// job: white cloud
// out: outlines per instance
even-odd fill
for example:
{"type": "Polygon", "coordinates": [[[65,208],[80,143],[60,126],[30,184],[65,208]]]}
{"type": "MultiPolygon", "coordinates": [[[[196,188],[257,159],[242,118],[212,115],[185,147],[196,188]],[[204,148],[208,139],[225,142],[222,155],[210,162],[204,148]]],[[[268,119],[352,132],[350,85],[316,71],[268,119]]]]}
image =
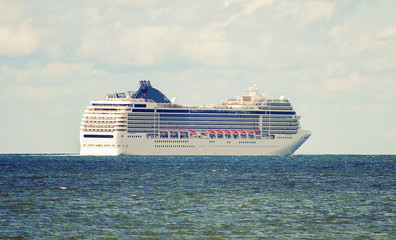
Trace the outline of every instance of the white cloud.
{"type": "Polygon", "coordinates": [[[289,1],[287,2],[282,2],[278,8],[279,17],[286,18],[291,18],[298,21],[304,26],[316,21],[322,20],[326,20],[330,19],[333,15],[334,9],[334,3],[327,2],[313,1],[289,1]]]}
{"type": "MultiPolygon", "coordinates": [[[[176,26],[145,26],[137,29],[129,29],[123,33],[123,36],[120,42],[121,46],[126,54],[123,58],[131,58],[133,64],[138,65],[151,65],[162,62],[176,53],[180,47],[180,42],[183,38],[180,28],[176,26]]],[[[112,60],[116,61],[118,60],[114,59],[112,60]]]]}
{"type": "Polygon", "coordinates": [[[152,7],[157,4],[158,4],[158,1],[156,0],[147,0],[143,1],[139,0],[106,0],[103,2],[107,3],[103,5],[109,6],[113,6],[126,7],[141,9],[144,8],[144,9],[152,7]]]}
{"type": "Polygon", "coordinates": [[[385,56],[374,57],[370,59],[366,59],[366,60],[362,62],[362,66],[364,66],[368,69],[372,70],[373,71],[392,70],[396,69],[396,63],[395,58],[396,60],[396,54],[390,55],[388,53],[388,56],[384,55],[385,56]]]}
{"type": "Polygon", "coordinates": [[[70,82],[74,82],[78,80],[88,80],[93,77],[103,75],[106,73],[102,70],[96,69],[90,64],[72,63],[53,62],[47,64],[43,66],[35,64],[28,67],[24,69],[16,69],[8,66],[4,66],[0,67],[0,80],[3,86],[1,87],[6,89],[13,85],[47,85],[62,84],[63,81],[70,82]]]}
{"type": "Polygon", "coordinates": [[[59,59],[64,56],[64,50],[61,44],[48,44],[45,48],[44,50],[50,59],[59,59]]]}
{"type": "Polygon", "coordinates": [[[344,66],[344,62],[342,61],[334,61],[336,62],[331,62],[326,64],[326,75],[332,75],[332,74],[340,71],[344,66]]]}
{"type": "Polygon", "coordinates": [[[157,18],[165,16],[169,14],[170,13],[170,9],[168,8],[159,8],[157,9],[156,9],[152,11],[150,11],[150,14],[153,19],[157,19],[157,18]]]}
{"type": "Polygon", "coordinates": [[[22,6],[18,3],[20,2],[12,1],[1,1],[0,4],[0,23],[3,25],[14,24],[15,22],[19,22],[19,21],[23,15],[23,13],[22,6]]]}
{"type": "MultiPolygon", "coordinates": [[[[251,15],[256,12],[259,8],[265,5],[269,5],[273,4],[276,0],[254,0],[252,1],[248,1],[244,6],[243,10],[232,14],[230,18],[222,24],[223,27],[233,23],[233,22],[238,21],[241,17],[251,15]]],[[[231,3],[238,2],[243,2],[241,1],[226,1],[224,4],[224,8],[227,8],[231,3]]]]}
{"type": "Polygon", "coordinates": [[[104,20],[103,13],[99,13],[99,9],[95,7],[87,7],[85,11],[84,16],[83,23],[86,25],[96,25],[102,23],[104,20]]]}
{"type": "Polygon", "coordinates": [[[29,74],[25,71],[18,71],[18,70],[8,66],[4,65],[0,66],[0,82],[3,89],[6,85],[7,84],[14,84],[22,82],[28,77],[29,77],[29,74]]]}
{"type": "Polygon", "coordinates": [[[330,32],[329,30],[329,35],[334,38],[336,38],[344,35],[348,33],[348,28],[344,25],[339,25],[331,27],[330,32]]]}
{"type": "Polygon", "coordinates": [[[11,99],[24,102],[43,102],[65,96],[71,94],[71,90],[67,87],[47,86],[35,87],[28,85],[23,85],[19,86],[15,86],[8,89],[2,89],[1,93],[3,101],[11,99]]]}
{"type": "Polygon", "coordinates": [[[26,24],[21,24],[17,26],[0,26],[0,55],[13,56],[25,56],[31,54],[38,49],[39,43],[39,38],[40,34],[39,34],[37,29],[35,29],[31,24],[25,23],[26,24]]]}
{"type": "Polygon", "coordinates": [[[225,0],[223,4],[223,8],[222,6],[223,9],[227,8],[231,5],[235,3],[238,3],[244,1],[242,0],[225,0]]]}
{"type": "Polygon", "coordinates": [[[96,68],[90,64],[74,64],[58,62],[54,62],[43,66],[35,65],[28,66],[23,69],[17,69],[7,66],[0,67],[0,99],[3,104],[2,107],[13,111],[21,111],[9,108],[10,98],[13,104],[18,106],[23,109],[34,109],[44,115],[49,113],[42,110],[41,106],[51,104],[55,107],[60,106],[68,108],[71,113],[70,117],[66,117],[63,121],[70,121],[70,118],[80,118],[85,106],[90,100],[103,97],[104,91],[111,92],[129,90],[136,90],[138,85],[138,80],[143,79],[163,80],[165,74],[160,74],[155,78],[153,73],[147,74],[143,74],[139,71],[119,74],[113,72],[111,73],[96,68]]]}
{"type": "Polygon", "coordinates": [[[387,38],[396,38],[396,26],[390,26],[392,27],[388,27],[380,31],[377,35],[378,38],[386,39],[387,38]]]}
{"type": "Polygon", "coordinates": [[[365,82],[366,84],[367,79],[355,73],[351,73],[347,78],[330,78],[325,80],[325,84],[328,89],[334,91],[343,91],[341,92],[348,91],[356,91],[356,89],[360,90],[362,86],[365,82]]]}
{"type": "Polygon", "coordinates": [[[59,62],[53,62],[43,67],[39,70],[38,75],[40,78],[45,79],[54,80],[63,78],[74,75],[75,74],[82,76],[91,76],[104,73],[104,71],[96,69],[93,68],[92,65],[88,64],[83,64],[73,63],[71,64],[59,62]]]}
{"type": "Polygon", "coordinates": [[[232,57],[231,55],[234,50],[233,45],[227,38],[226,32],[220,29],[216,23],[205,28],[198,33],[196,39],[185,45],[183,49],[183,54],[189,58],[193,59],[194,61],[199,62],[205,65],[222,66],[226,66],[232,57]]]}
{"type": "Polygon", "coordinates": [[[134,28],[119,28],[116,26],[106,26],[92,31],[88,31],[84,38],[78,53],[82,58],[95,59],[112,64],[131,64],[141,66],[147,66],[162,62],[177,52],[180,47],[183,36],[178,26],[146,26],[134,28]]]}

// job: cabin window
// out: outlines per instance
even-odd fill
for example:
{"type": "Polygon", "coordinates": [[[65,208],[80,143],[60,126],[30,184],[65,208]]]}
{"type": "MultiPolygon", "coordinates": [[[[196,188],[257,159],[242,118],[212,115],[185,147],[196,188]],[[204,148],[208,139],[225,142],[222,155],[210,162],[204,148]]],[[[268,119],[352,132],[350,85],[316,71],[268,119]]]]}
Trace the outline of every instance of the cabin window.
{"type": "Polygon", "coordinates": [[[146,104],[135,104],[134,107],[139,108],[146,108],[146,104]]]}

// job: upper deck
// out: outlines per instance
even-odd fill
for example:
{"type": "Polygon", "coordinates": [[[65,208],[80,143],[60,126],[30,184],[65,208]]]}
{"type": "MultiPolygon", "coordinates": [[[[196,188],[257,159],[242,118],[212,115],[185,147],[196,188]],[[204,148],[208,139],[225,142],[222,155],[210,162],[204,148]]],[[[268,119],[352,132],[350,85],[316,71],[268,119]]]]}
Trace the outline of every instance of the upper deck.
{"type": "Polygon", "coordinates": [[[171,109],[177,108],[184,109],[196,109],[219,110],[240,110],[244,111],[253,110],[284,111],[294,111],[290,101],[283,96],[278,99],[271,99],[260,93],[254,85],[248,89],[250,95],[246,96],[241,96],[234,99],[230,99],[217,104],[213,104],[197,106],[184,106],[176,103],[174,99],[171,101],[160,91],[152,87],[150,81],[140,81],[141,87],[135,92],[131,91],[109,94],[105,92],[105,98],[100,100],[95,100],[91,102],[91,105],[96,106],[125,106],[139,108],[171,109]]]}

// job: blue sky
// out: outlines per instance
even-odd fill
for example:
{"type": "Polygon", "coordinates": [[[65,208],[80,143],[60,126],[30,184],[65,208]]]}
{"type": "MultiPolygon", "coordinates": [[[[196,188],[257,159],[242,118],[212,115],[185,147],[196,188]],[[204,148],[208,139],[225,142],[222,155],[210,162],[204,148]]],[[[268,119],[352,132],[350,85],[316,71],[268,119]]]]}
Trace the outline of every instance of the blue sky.
{"type": "Polygon", "coordinates": [[[182,105],[198,105],[214,103],[245,94],[248,87],[254,83],[268,96],[278,97],[282,95],[290,98],[301,118],[302,127],[312,131],[314,135],[295,153],[300,154],[396,154],[396,60],[396,1],[299,1],[259,0],[143,1],[132,0],[60,1],[18,1],[2,0],[0,4],[0,104],[2,111],[0,123],[0,153],[77,153],[79,149],[79,127],[83,111],[91,99],[103,98],[105,92],[137,90],[139,80],[146,79],[170,98],[176,97],[182,105]]]}

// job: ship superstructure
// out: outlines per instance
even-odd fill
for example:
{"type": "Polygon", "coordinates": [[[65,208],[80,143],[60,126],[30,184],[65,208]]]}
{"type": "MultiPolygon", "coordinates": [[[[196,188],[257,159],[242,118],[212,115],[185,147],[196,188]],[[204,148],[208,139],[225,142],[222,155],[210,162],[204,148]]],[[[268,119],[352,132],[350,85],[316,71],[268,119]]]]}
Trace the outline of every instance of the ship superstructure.
{"type": "Polygon", "coordinates": [[[300,117],[296,113],[290,101],[283,96],[278,99],[271,99],[258,92],[257,87],[249,87],[249,95],[227,100],[219,104],[190,107],[183,106],[168,98],[158,90],[152,87],[150,81],[140,81],[140,88],[135,92],[129,91],[121,93],[107,94],[104,99],[91,101],[83,115],[80,132],[80,155],[226,155],[290,155],[310,137],[310,131],[302,130],[299,121],[300,117]]]}

